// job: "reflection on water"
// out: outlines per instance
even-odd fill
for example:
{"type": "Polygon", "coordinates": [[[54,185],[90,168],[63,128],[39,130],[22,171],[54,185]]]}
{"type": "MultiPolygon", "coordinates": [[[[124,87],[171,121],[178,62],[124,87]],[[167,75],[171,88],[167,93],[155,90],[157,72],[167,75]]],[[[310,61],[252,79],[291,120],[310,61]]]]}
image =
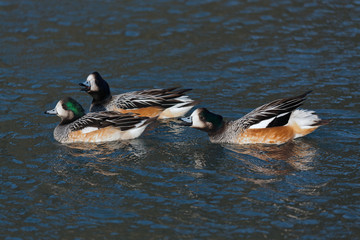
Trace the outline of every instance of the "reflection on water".
{"type": "Polygon", "coordinates": [[[313,170],[315,166],[314,159],[316,155],[316,148],[305,142],[306,141],[296,140],[280,145],[248,144],[250,145],[228,145],[230,144],[222,145],[229,151],[228,154],[241,163],[243,167],[247,169],[246,174],[236,176],[240,179],[258,184],[267,184],[285,180],[284,177],[298,171],[308,171],[313,170]]]}
{"type": "Polygon", "coordinates": [[[116,155],[118,159],[126,158],[128,153],[134,154],[134,156],[139,157],[145,156],[147,152],[146,147],[142,139],[135,139],[127,141],[118,141],[99,143],[82,143],[68,144],[64,144],[64,149],[66,149],[67,153],[75,157],[87,157],[96,158],[100,161],[103,159],[107,159],[112,154],[116,151],[120,150],[125,153],[121,154],[117,153],[116,155]]]}
{"type": "Polygon", "coordinates": [[[62,176],[67,183],[79,183],[83,181],[92,185],[98,185],[96,182],[92,183],[89,179],[89,175],[83,173],[87,172],[92,175],[95,174],[99,174],[105,176],[114,176],[122,174],[125,170],[123,166],[134,165],[138,164],[139,160],[144,158],[150,150],[142,139],[134,139],[127,141],[121,141],[101,143],[87,143],[65,144],[61,146],[61,151],[59,151],[53,166],[53,170],[58,176],[62,176]],[[82,174],[76,174],[79,169],[82,174]]]}
{"type": "Polygon", "coordinates": [[[265,174],[266,175],[285,175],[295,171],[306,171],[314,168],[313,160],[316,153],[316,149],[305,142],[299,141],[292,141],[285,144],[279,145],[263,145],[259,144],[239,145],[224,145],[225,148],[232,151],[231,155],[244,163],[247,167],[253,171],[265,174]],[[255,158],[243,158],[242,154],[253,156],[255,158]]]}

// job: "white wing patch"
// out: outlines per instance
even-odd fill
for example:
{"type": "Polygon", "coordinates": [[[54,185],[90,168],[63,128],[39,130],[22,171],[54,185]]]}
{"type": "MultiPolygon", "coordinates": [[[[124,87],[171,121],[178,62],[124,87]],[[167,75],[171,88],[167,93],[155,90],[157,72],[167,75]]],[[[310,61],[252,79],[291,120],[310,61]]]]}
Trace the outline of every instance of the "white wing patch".
{"type": "Polygon", "coordinates": [[[266,128],[271,121],[275,119],[275,117],[273,117],[269,119],[266,119],[256,124],[250,126],[249,129],[255,129],[266,128]]]}
{"type": "Polygon", "coordinates": [[[86,127],[80,131],[84,134],[92,132],[97,130],[100,128],[92,127],[86,127]]]}
{"type": "Polygon", "coordinates": [[[249,127],[249,129],[255,129],[266,128],[269,124],[270,123],[276,118],[281,117],[289,113],[287,112],[285,113],[279,114],[278,116],[267,119],[264,120],[260,122],[249,127]]]}

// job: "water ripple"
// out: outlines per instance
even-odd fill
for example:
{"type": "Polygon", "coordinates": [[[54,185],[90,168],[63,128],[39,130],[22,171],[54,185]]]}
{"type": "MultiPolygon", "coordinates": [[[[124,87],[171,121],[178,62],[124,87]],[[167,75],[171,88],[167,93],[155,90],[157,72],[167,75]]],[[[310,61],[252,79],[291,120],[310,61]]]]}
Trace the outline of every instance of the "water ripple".
{"type": "Polygon", "coordinates": [[[20,2],[0,1],[0,16],[2,20],[0,65],[1,163],[0,221],[2,226],[0,236],[5,239],[33,238],[38,239],[47,238],[62,239],[117,238],[122,237],[142,239],[184,238],[195,239],[284,238],[325,239],[356,238],[359,224],[359,178],[357,172],[359,168],[359,113],[358,60],[360,49],[358,45],[359,1],[349,2],[334,1],[305,3],[289,0],[272,2],[256,1],[189,1],[185,3],[173,1],[134,1],[117,3],[110,1],[72,2],[55,6],[51,2],[26,0],[20,2]],[[268,101],[314,89],[303,107],[316,110],[323,119],[335,119],[332,123],[321,128],[305,138],[279,146],[238,146],[211,144],[206,133],[179,125],[179,121],[161,121],[139,139],[115,143],[62,145],[55,142],[51,133],[60,119],[44,116],[42,112],[53,107],[56,102],[65,95],[73,96],[88,110],[91,98],[79,90],[78,85],[93,71],[99,71],[110,84],[113,93],[156,87],[180,86],[193,89],[188,96],[201,101],[200,105],[229,118],[237,118],[268,101]]]}

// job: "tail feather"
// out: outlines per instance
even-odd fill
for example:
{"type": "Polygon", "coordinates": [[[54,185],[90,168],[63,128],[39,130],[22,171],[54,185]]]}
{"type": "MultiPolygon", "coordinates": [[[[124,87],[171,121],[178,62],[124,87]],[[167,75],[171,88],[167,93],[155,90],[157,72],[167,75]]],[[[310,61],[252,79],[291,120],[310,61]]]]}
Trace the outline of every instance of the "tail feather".
{"type": "Polygon", "coordinates": [[[312,126],[321,126],[329,124],[329,123],[333,121],[330,119],[328,120],[321,120],[313,124],[312,126]]]}
{"type": "Polygon", "coordinates": [[[191,99],[187,96],[182,96],[175,99],[179,101],[179,103],[167,108],[160,114],[159,119],[174,118],[183,116],[195,106],[198,102],[191,99]]]}
{"type": "Polygon", "coordinates": [[[316,115],[314,111],[305,110],[301,110],[297,109],[297,110],[293,111],[290,117],[288,125],[289,124],[294,129],[295,133],[295,138],[301,137],[306,135],[312,132],[320,126],[328,124],[331,120],[322,120],[316,115]]]}
{"type": "Polygon", "coordinates": [[[302,110],[296,109],[298,110],[293,111],[291,115],[289,120],[289,124],[291,125],[294,123],[296,123],[299,127],[304,128],[311,128],[315,126],[321,119],[316,115],[314,111],[306,110],[302,110]]]}

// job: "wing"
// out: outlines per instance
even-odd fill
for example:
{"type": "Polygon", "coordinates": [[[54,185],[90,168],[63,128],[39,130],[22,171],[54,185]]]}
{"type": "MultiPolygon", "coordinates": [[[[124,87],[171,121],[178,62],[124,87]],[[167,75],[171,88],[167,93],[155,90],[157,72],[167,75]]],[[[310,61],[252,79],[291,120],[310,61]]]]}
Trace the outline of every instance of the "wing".
{"type": "Polygon", "coordinates": [[[126,109],[143,108],[143,107],[158,106],[163,108],[167,108],[175,105],[182,102],[182,99],[178,99],[184,95],[184,93],[192,89],[185,89],[169,88],[167,89],[152,89],[140,91],[130,92],[114,96],[114,103],[116,108],[126,109]]]}
{"type": "Polygon", "coordinates": [[[81,130],[87,128],[93,128],[93,130],[104,128],[110,126],[116,127],[123,131],[125,131],[143,124],[150,119],[146,117],[140,117],[130,113],[124,114],[116,112],[110,111],[105,112],[95,112],[89,113],[73,122],[70,126],[70,129],[73,131],[81,130]]]}
{"type": "Polygon", "coordinates": [[[301,106],[306,99],[306,96],[312,91],[309,91],[301,95],[295,97],[275,100],[267,104],[261,106],[255,109],[240,119],[236,121],[240,123],[244,129],[249,128],[265,128],[285,125],[288,121],[292,111],[301,106]]]}

